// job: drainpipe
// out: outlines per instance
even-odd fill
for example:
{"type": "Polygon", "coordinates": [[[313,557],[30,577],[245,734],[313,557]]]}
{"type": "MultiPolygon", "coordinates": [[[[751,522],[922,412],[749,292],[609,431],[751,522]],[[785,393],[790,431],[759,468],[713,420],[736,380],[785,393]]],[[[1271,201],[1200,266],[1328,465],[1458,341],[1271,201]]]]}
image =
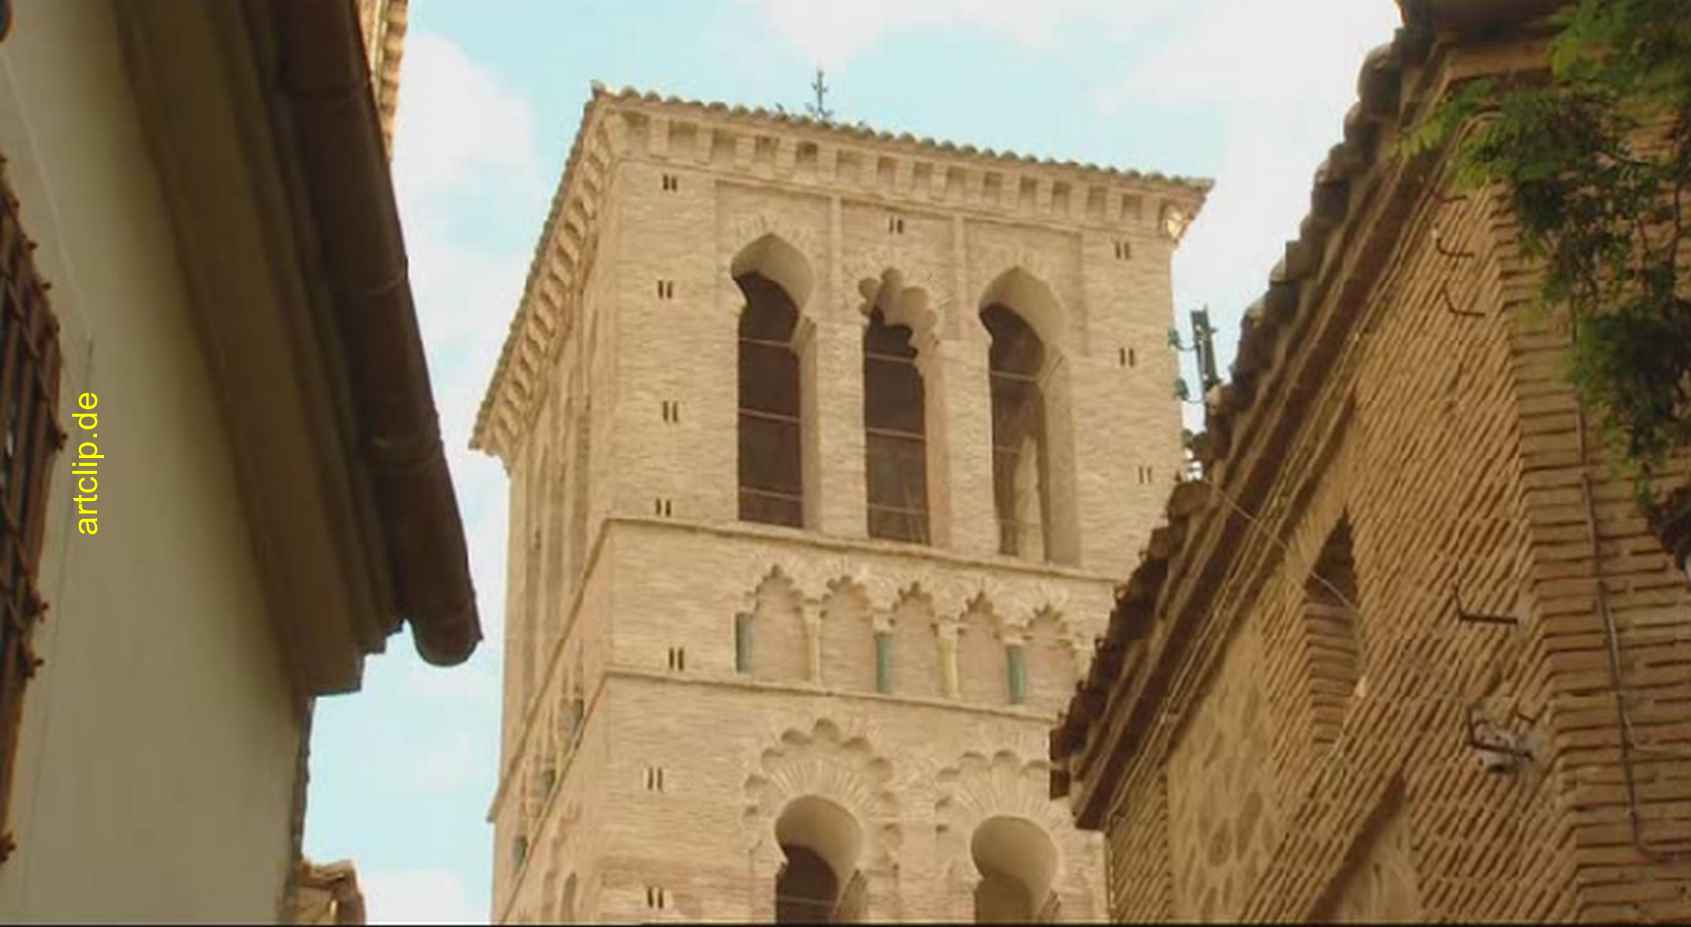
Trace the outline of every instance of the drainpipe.
{"type": "Polygon", "coordinates": [[[272,29],[277,41],[277,73],[266,76],[267,85],[278,87],[285,104],[333,295],[333,311],[352,393],[358,454],[362,456],[384,538],[398,618],[412,624],[415,645],[425,660],[436,665],[456,665],[469,657],[481,637],[461,520],[444,452],[408,276],[403,240],[354,5],[348,0],[252,0],[254,28],[272,29]]]}

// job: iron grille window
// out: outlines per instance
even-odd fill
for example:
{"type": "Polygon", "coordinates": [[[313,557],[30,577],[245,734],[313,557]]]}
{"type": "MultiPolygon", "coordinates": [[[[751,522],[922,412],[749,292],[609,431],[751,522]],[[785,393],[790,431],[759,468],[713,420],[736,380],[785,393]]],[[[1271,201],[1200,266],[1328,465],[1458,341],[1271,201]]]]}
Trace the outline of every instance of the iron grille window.
{"type": "Polygon", "coordinates": [[[52,460],[66,438],[56,422],[57,396],[61,362],[57,322],[48,305],[45,285],[33,265],[33,244],[25,237],[19,221],[18,202],[0,177],[0,329],[0,503],[4,516],[0,531],[0,689],[0,862],[15,848],[9,830],[8,798],[15,768],[24,688],[41,663],[29,645],[35,625],[41,621],[45,607],[39,592],[37,576],[41,552],[46,491],[52,460]]]}

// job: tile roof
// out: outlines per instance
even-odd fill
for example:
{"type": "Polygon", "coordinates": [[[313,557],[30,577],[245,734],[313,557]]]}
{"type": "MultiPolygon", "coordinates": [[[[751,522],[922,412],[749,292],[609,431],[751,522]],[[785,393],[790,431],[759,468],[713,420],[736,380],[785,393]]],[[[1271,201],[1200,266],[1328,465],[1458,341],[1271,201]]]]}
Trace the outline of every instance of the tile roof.
{"type": "Polygon", "coordinates": [[[1069,159],[1062,160],[974,146],[910,133],[880,130],[861,122],[826,121],[778,109],[687,99],[626,86],[614,92],[595,80],[592,85],[593,102],[604,99],[649,103],[744,120],[818,129],[844,137],[923,148],[949,154],[1068,169],[1114,177],[1189,188],[1206,193],[1213,187],[1213,180],[1126,169],[1069,159]]]}

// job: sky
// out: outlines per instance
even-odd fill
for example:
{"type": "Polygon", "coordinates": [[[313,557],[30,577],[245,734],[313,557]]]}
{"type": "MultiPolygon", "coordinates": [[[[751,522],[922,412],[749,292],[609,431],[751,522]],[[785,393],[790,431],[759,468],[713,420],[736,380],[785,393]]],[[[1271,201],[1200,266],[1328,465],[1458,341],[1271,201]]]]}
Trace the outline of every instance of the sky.
{"type": "Polygon", "coordinates": [[[1356,73],[1368,49],[1389,41],[1400,17],[1392,0],[805,0],[410,0],[392,170],[410,261],[410,276],[463,520],[486,639],[466,665],[444,670],[421,662],[405,632],[367,662],[362,692],[318,701],[312,741],[304,852],[315,861],[354,860],[372,923],[488,921],[491,909],[492,832],[486,817],[497,779],[508,480],[499,462],[467,448],[474,419],[520,296],[533,250],[593,81],[698,99],[801,110],[817,65],[827,68],[828,104],[839,120],[1019,153],[1213,178],[1217,186],[1174,260],[1175,315],[1184,331],[1188,310],[1209,306],[1220,329],[1216,344],[1223,371],[1233,356],[1239,316],[1266,286],[1267,275],[1308,209],[1313,171],[1341,134],[1343,114],[1356,99],[1356,73]]]}

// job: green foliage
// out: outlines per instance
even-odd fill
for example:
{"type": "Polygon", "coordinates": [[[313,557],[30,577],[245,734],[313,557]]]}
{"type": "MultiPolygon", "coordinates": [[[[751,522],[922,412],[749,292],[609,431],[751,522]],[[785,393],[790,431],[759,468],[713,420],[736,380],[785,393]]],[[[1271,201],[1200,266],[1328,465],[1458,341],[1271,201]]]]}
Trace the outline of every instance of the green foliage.
{"type": "Polygon", "coordinates": [[[1453,142],[1456,184],[1469,189],[1501,184],[1518,219],[1523,252],[1541,261],[1545,271],[1539,296],[1546,308],[1566,310],[1574,328],[1568,375],[1584,401],[1598,411],[1617,465],[1634,479],[1642,501],[1650,502],[1653,476],[1672,454],[1691,445],[1691,307],[1686,240],[1691,237],[1686,198],[1691,189],[1691,0],[1578,0],[1557,16],[1548,74],[1506,82],[1472,81],[1456,90],[1399,144],[1399,155],[1418,158],[1453,142]]]}

